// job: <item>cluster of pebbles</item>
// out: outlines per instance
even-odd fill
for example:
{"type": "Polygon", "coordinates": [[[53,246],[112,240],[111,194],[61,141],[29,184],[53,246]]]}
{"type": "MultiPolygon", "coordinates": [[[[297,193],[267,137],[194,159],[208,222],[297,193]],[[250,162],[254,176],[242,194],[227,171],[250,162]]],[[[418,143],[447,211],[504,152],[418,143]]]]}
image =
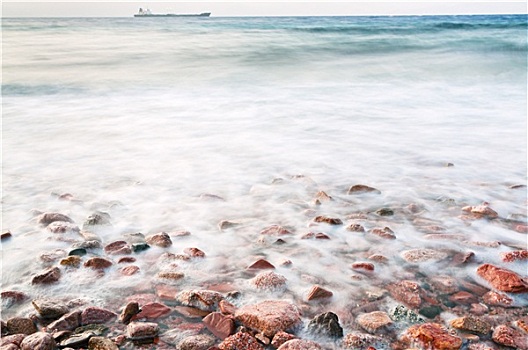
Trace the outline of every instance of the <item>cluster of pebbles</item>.
{"type": "MultiPolygon", "coordinates": [[[[2,313],[0,350],[103,349],[180,349],[184,350],[337,349],[528,349],[528,281],[526,275],[528,252],[525,246],[528,229],[525,220],[502,218],[489,204],[461,205],[448,201],[443,207],[464,227],[476,222],[508,230],[513,238],[506,242],[478,240],[449,230],[417,204],[386,206],[362,211],[348,202],[323,191],[317,191],[300,207],[307,226],[297,228],[273,222],[249,234],[243,220],[224,219],[216,225],[221,234],[242,234],[251,235],[261,254],[240,271],[225,267],[199,273],[211,275],[210,279],[193,280],[187,277],[201,267],[200,262],[218,256],[197,246],[185,246],[185,238],[200,234],[183,230],[150,234],[128,233],[115,240],[105,241],[97,233],[98,228],[111,226],[112,217],[107,212],[96,212],[88,217],[81,228],[67,215],[57,212],[37,212],[35,218],[40,230],[63,244],[65,248],[47,252],[39,257],[42,271],[35,271],[20,284],[27,287],[10,289],[4,284],[2,292],[2,313]],[[120,295],[95,302],[85,296],[60,295],[57,288],[73,275],[87,272],[105,289],[105,281],[137,278],[137,289],[129,288],[120,295]],[[356,249],[344,249],[334,254],[342,266],[336,269],[329,265],[327,279],[311,275],[310,266],[298,266],[295,262],[300,254],[318,260],[317,250],[325,250],[325,242],[335,241],[340,234],[369,244],[356,249]],[[400,243],[409,227],[421,238],[415,242],[407,237],[404,244],[400,243]],[[280,250],[284,260],[271,261],[266,252],[280,250]],[[346,215],[330,215],[324,210],[325,206],[335,209],[337,204],[346,215]],[[348,275],[345,284],[331,275],[340,273],[345,268],[348,275]],[[302,289],[294,284],[300,281],[309,288],[302,289]],[[159,253],[153,258],[146,254],[154,250],[159,253]],[[486,256],[493,256],[492,261],[484,261],[486,256]],[[473,274],[458,274],[459,269],[473,274]],[[431,243],[424,247],[423,240],[431,243]]],[[[347,189],[343,198],[380,196],[381,190],[365,185],[356,185],[347,189]]],[[[17,240],[17,232],[2,233],[2,242],[7,245],[17,240]]],[[[209,194],[201,196],[203,200],[224,201],[221,197],[209,194]]],[[[76,201],[68,194],[60,196],[61,200],[76,201]]],[[[511,190],[526,190],[521,186],[513,186],[511,190]]],[[[283,179],[274,181],[274,185],[284,184],[283,179]]],[[[306,181],[302,176],[291,181],[306,181]]]]}

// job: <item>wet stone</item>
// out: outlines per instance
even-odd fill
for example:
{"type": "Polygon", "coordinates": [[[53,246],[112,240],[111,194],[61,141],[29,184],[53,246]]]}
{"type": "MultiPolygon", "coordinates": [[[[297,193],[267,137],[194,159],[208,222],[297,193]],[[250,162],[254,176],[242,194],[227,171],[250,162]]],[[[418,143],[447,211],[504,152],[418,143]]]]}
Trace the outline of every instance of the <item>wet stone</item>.
{"type": "Polygon", "coordinates": [[[314,285],[309,291],[306,298],[309,301],[321,299],[327,299],[332,297],[334,293],[317,285],[314,285]]]}
{"type": "Polygon", "coordinates": [[[403,322],[411,324],[416,324],[423,323],[426,321],[416,313],[403,305],[398,305],[392,309],[389,315],[391,319],[397,322],[403,322]]]}
{"type": "Polygon", "coordinates": [[[268,300],[255,304],[247,305],[240,308],[236,311],[235,316],[236,320],[248,328],[261,332],[266,336],[271,338],[276,333],[280,331],[286,331],[300,325],[301,321],[299,309],[293,304],[283,301],[272,301],[268,300]]]}
{"type": "Polygon", "coordinates": [[[98,270],[102,270],[108,268],[114,264],[109,260],[104,258],[97,257],[93,257],[89,259],[84,263],[84,267],[87,267],[98,270]]]}
{"type": "Polygon", "coordinates": [[[310,332],[314,334],[332,338],[339,338],[343,337],[343,329],[339,323],[339,318],[335,313],[331,312],[327,312],[318,315],[313,318],[308,325],[310,332]]]}
{"type": "Polygon", "coordinates": [[[127,304],[122,311],[119,317],[119,321],[125,324],[128,324],[131,320],[133,316],[137,315],[140,311],[139,303],[134,301],[132,301],[127,304]]]}
{"type": "Polygon", "coordinates": [[[129,265],[131,266],[127,266],[120,269],[120,273],[125,276],[131,276],[139,272],[140,270],[140,268],[138,266],[134,265],[129,265]]]}
{"type": "Polygon", "coordinates": [[[354,232],[365,232],[365,230],[363,226],[359,224],[351,224],[345,228],[349,231],[354,232]]]}
{"type": "Polygon", "coordinates": [[[478,300],[474,295],[468,292],[464,291],[461,291],[449,296],[449,300],[457,304],[468,305],[472,304],[477,302],[478,300]]]}
{"type": "Polygon", "coordinates": [[[313,341],[307,340],[298,339],[294,339],[286,342],[277,349],[280,350],[323,350],[323,348],[317,343],[313,341]]]}
{"type": "Polygon", "coordinates": [[[76,334],[74,334],[70,336],[66,339],[62,341],[58,344],[62,347],[72,347],[76,348],[85,347],[87,346],[90,339],[91,338],[96,335],[96,333],[92,331],[87,331],[76,334]]]}
{"type": "Polygon", "coordinates": [[[264,347],[253,337],[247,333],[239,332],[230,336],[222,341],[219,345],[219,349],[224,350],[264,350],[264,347]]]}
{"type": "Polygon", "coordinates": [[[55,350],[56,346],[56,342],[51,335],[43,332],[37,332],[28,336],[21,342],[20,347],[21,350],[55,350]]]}
{"type": "Polygon", "coordinates": [[[401,257],[408,262],[413,263],[417,263],[429,261],[436,261],[444,259],[448,256],[446,252],[430,249],[426,249],[420,248],[418,249],[406,250],[401,253],[401,257]]]}
{"type": "Polygon", "coordinates": [[[65,258],[60,261],[60,265],[78,268],[81,264],[81,257],[79,256],[73,255],[66,258],[65,258]]]}
{"type": "Polygon", "coordinates": [[[503,292],[518,293],[524,293],[528,292],[528,281],[522,278],[517,274],[510,270],[502,268],[489,264],[485,264],[480,266],[477,270],[477,274],[488,282],[496,289],[503,292]]]}
{"type": "Polygon", "coordinates": [[[112,340],[102,337],[95,336],[91,338],[90,339],[88,345],[88,350],[119,350],[119,348],[112,340]]]}
{"type": "Polygon", "coordinates": [[[432,319],[439,315],[442,311],[442,310],[443,309],[438,306],[427,306],[420,308],[419,313],[419,314],[424,316],[430,319],[432,319]]]}
{"type": "Polygon", "coordinates": [[[130,245],[125,241],[120,240],[122,241],[116,241],[109,244],[104,247],[104,250],[106,254],[115,255],[126,255],[131,253],[132,249],[130,245]]]}
{"type": "Polygon", "coordinates": [[[96,324],[103,324],[108,322],[117,317],[117,315],[109,310],[98,307],[92,307],[87,308],[82,311],[81,318],[81,325],[96,324]]]}
{"type": "Polygon", "coordinates": [[[6,324],[9,334],[24,334],[28,335],[37,332],[37,329],[33,321],[29,318],[15,317],[8,320],[6,324]]]}
{"type": "Polygon", "coordinates": [[[197,335],[192,335],[184,338],[178,345],[177,349],[182,350],[209,350],[215,343],[215,339],[208,335],[202,334],[197,335]]]}
{"type": "Polygon", "coordinates": [[[82,242],[76,243],[72,245],[73,250],[72,251],[78,252],[80,253],[72,254],[68,254],[71,255],[78,255],[82,254],[82,250],[83,248],[86,253],[86,250],[102,249],[103,247],[100,241],[98,240],[93,239],[91,240],[87,240],[82,242]]]}
{"type": "Polygon", "coordinates": [[[81,310],[75,310],[73,311],[62,316],[62,317],[48,325],[47,329],[51,330],[62,331],[71,331],[75,329],[81,325],[81,310]]]}
{"type": "Polygon", "coordinates": [[[150,248],[150,247],[151,246],[146,243],[134,243],[133,245],[132,243],[132,248],[133,252],[138,253],[146,250],[150,248]]]}
{"type": "Polygon", "coordinates": [[[32,305],[42,318],[47,319],[56,319],[69,312],[68,306],[62,302],[57,300],[47,299],[36,299],[32,301],[32,305]]]}
{"type": "Polygon", "coordinates": [[[526,335],[515,329],[505,325],[498,325],[494,330],[492,336],[493,341],[498,344],[510,347],[521,350],[528,350],[528,338],[526,335]]]}
{"type": "Polygon", "coordinates": [[[342,220],[338,218],[334,218],[325,216],[318,216],[314,218],[313,221],[317,223],[325,223],[331,225],[341,225],[343,224],[342,220]]]}
{"type": "Polygon", "coordinates": [[[87,254],[87,250],[84,248],[77,248],[72,250],[67,254],[70,256],[83,256],[87,254]]]}
{"type": "Polygon", "coordinates": [[[183,273],[174,271],[160,271],[158,274],[158,278],[168,280],[176,281],[181,279],[184,278],[185,275],[183,273]]]}
{"type": "Polygon", "coordinates": [[[264,229],[260,232],[260,234],[267,235],[284,235],[293,233],[289,230],[279,225],[272,225],[264,229]]]}
{"type": "Polygon", "coordinates": [[[7,308],[14,304],[18,304],[23,302],[28,299],[28,297],[25,293],[18,291],[2,291],[0,295],[1,300],[2,304],[2,308],[7,308]]]}
{"type": "Polygon", "coordinates": [[[372,312],[359,315],[356,319],[356,322],[365,330],[370,333],[376,333],[390,325],[392,321],[386,313],[381,311],[376,311],[372,312]]]}
{"type": "Polygon", "coordinates": [[[146,304],[141,307],[141,311],[131,319],[136,320],[140,320],[145,319],[149,321],[156,320],[156,319],[164,317],[168,315],[172,312],[172,309],[163,304],[156,302],[152,302],[146,304]]]}
{"type": "Polygon", "coordinates": [[[387,287],[392,297],[398,301],[403,303],[411,308],[417,308],[421,305],[422,301],[420,295],[420,291],[421,289],[417,283],[413,281],[405,280],[397,283],[392,284],[387,287]]]}
{"type": "Polygon", "coordinates": [[[33,277],[32,282],[32,284],[49,284],[57,282],[60,278],[61,276],[61,272],[59,268],[58,267],[54,267],[44,272],[33,277]]]}
{"type": "Polygon", "coordinates": [[[222,340],[233,334],[235,331],[235,324],[234,319],[230,316],[226,316],[219,312],[213,312],[208,315],[202,320],[205,325],[209,331],[222,340]]]}
{"type": "MultiPolygon", "coordinates": [[[[8,344],[12,344],[15,345],[16,349],[18,350],[20,344],[26,336],[26,334],[14,334],[12,335],[4,336],[4,334],[0,340],[0,347],[5,346],[8,344]]],[[[3,347],[2,350],[4,350],[3,347]]]]}
{"type": "Polygon", "coordinates": [[[128,257],[124,257],[120,258],[119,257],[118,264],[130,263],[132,263],[136,262],[136,258],[127,256],[128,257]]]}
{"type": "Polygon", "coordinates": [[[55,234],[72,233],[79,233],[80,231],[79,227],[73,223],[60,221],[54,221],[47,226],[46,229],[48,231],[55,234]]]}
{"type": "Polygon", "coordinates": [[[352,264],[352,269],[359,272],[366,272],[368,273],[374,271],[375,267],[374,264],[366,262],[357,262],[352,264]]]}
{"type": "Polygon", "coordinates": [[[1,233],[0,238],[1,241],[5,241],[11,238],[12,237],[12,233],[9,231],[5,231],[1,233]]]}
{"type": "Polygon", "coordinates": [[[204,290],[185,290],[176,295],[176,300],[183,305],[197,308],[201,310],[208,311],[215,311],[217,308],[220,301],[224,299],[222,295],[216,291],[204,290]]]}
{"type": "Polygon", "coordinates": [[[132,340],[139,340],[152,339],[156,337],[159,332],[159,328],[158,324],[149,322],[131,322],[127,327],[127,337],[132,340]]]}
{"type": "Polygon", "coordinates": [[[382,216],[390,216],[394,215],[394,211],[392,209],[388,208],[381,208],[376,211],[376,213],[377,215],[382,216]]]}
{"type": "Polygon", "coordinates": [[[521,261],[525,261],[528,260],[528,250],[516,250],[518,251],[513,251],[501,253],[501,257],[502,261],[507,262],[521,261]]]}
{"type": "Polygon", "coordinates": [[[169,235],[165,232],[161,232],[156,234],[150,235],[146,237],[146,241],[148,244],[164,248],[168,248],[169,247],[173,244],[171,239],[169,235]]]}
{"type": "Polygon", "coordinates": [[[203,258],[205,257],[205,253],[201,250],[197,248],[193,247],[189,248],[185,248],[184,250],[184,253],[194,258],[203,258]]]}
{"type": "Polygon", "coordinates": [[[375,228],[370,231],[368,231],[372,234],[385,239],[396,239],[396,237],[394,233],[389,227],[384,227],[386,228],[375,228]]]}
{"type": "Polygon", "coordinates": [[[382,192],[377,189],[366,185],[358,184],[350,187],[347,193],[348,194],[357,194],[368,193],[379,194],[382,192]]]}
{"type": "Polygon", "coordinates": [[[479,333],[484,335],[488,334],[491,330],[491,324],[479,318],[471,316],[465,316],[452,320],[450,324],[452,327],[460,330],[479,333]]]}
{"type": "Polygon", "coordinates": [[[58,221],[73,223],[73,220],[67,216],[63,214],[59,213],[46,213],[39,215],[37,218],[37,222],[43,226],[47,226],[52,223],[58,221]]]}
{"type": "Polygon", "coordinates": [[[272,290],[281,289],[285,287],[286,282],[286,278],[282,275],[276,273],[272,271],[264,272],[259,274],[252,279],[251,282],[257,289],[264,290],[272,290]]]}
{"type": "Polygon", "coordinates": [[[111,226],[110,217],[111,216],[107,213],[98,211],[94,213],[87,218],[83,224],[83,229],[93,226],[111,226]]]}
{"type": "MultiPolygon", "coordinates": [[[[347,333],[343,339],[342,345],[346,349],[368,349],[368,347],[373,345],[378,346],[378,344],[383,346],[388,344],[383,344],[382,339],[379,337],[368,334],[362,333],[347,333]]],[[[385,346],[381,348],[386,348],[385,346]]]]}
{"type": "Polygon", "coordinates": [[[412,343],[417,343],[427,349],[450,350],[458,350],[462,345],[462,339],[456,336],[451,335],[445,327],[436,323],[424,323],[426,324],[414,325],[408,328],[402,338],[408,340],[412,343]]]}
{"type": "Polygon", "coordinates": [[[249,266],[248,265],[248,269],[275,269],[275,267],[265,259],[260,259],[258,260],[249,266]]]}

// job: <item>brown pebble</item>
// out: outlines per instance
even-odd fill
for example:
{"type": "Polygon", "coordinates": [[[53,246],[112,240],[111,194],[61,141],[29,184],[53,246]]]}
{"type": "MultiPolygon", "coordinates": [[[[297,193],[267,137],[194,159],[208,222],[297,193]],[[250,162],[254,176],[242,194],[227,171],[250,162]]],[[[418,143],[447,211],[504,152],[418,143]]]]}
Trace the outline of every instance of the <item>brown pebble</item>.
{"type": "Polygon", "coordinates": [[[312,300],[327,299],[332,297],[334,293],[317,285],[314,285],[309,291],[307,295],[306,300],[310,301],[312,300]]]}
{"type": "Polygon", "coordinates": [[[205,257],[205,253],[201,250],[197,248],[193,247],[189,248],[185,248],[184,250],[184,253],[192,257],[197,258],[203,258],[205,257]]]}
{"type": "Polygon", "coordinates": [[[265,259],[260,259],[258,260],[249,266],[248,265],[248,269],[275,269],[275,267],[265,259]]]}

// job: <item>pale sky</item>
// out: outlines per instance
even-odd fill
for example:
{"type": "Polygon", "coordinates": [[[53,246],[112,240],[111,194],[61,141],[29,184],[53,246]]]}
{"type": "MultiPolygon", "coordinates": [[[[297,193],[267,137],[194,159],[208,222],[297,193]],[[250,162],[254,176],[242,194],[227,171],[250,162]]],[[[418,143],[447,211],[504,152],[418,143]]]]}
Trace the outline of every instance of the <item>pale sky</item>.
{"type": "Polygon", "coordinates": [[[89,2],[77,0],[63,1],[36,1],[2,0],[1,17],[129,17],[138,11],[139,7],[148,8],[154,13],[190,13],[211,12],[213,16],[303,16],[326,15],[417,15],[440,14],[527,14],[527,0],[501,1],[470,1],[399,1],[395,2],[379,1],[354,1],[350,0],[337,2],[324,1],[268,1],[264,2],[244,1],[220,1],[216,0],[200,1],[103,1],[93,1],[89,2]]]}

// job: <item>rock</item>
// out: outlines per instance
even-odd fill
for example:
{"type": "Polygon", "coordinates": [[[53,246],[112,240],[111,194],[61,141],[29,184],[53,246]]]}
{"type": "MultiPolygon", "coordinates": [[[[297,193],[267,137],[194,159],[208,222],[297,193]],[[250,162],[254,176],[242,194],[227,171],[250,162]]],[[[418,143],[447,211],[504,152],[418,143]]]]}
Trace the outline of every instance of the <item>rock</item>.
{"type": "Polygon", "coordinates": [[[149,322],[132,322],[128,324],[126,331],[128,338],[135,341],[140,340],[152,339],[159,335],[159,328],[158,324],[149,322]]]}
{"type": "Polygon", "coordinates": [[[365,330],[370,333],[376,333],[381,329],[385,328],[391,324],[392,322],[387,313],[380,311],[376,311],[372,312],[359,315],[356,319],[356,322],[365,330]]]}
{"type": "Polygon", "coordinates": [[[41,254],[39,257],[43,262],[48,263],[54,263],[58,260],[66,256],[67,255],[65,250],[61,249],[55,249],[55,250],[41,254]]]}
{"type": "Polygon", "coordinates": [[[350,224],[346,229],[349,231],[354,232],[365,232],[365,230],[363,226],[359,224],[355,223],[354,224],[350,224]]]}
{"type": "Polygon", "coordinates": [[[85,330],[87,331],[79,331],[79,333],[76,333],[70,336],[66,339],[62,340],[59,344],[60,347],[64,347],[83,348],[87,346],[89,342],[89,341],[92,337],[97,335],[95,331],[89,330],[85,330]]]}
{"type": "Polygon", "coordinates": [[[222,231],[229,228],[235,227],[241,224],[240,222],[231,221],[227,220],[223,220],[218,223],[218,227],[220,231],[222,231]]]}
{"type": "Polygon", "coordinates": [[[264,348],[260,345],[256,339],[247,333],[239,332],[235,334],[230,336],[222,341],[218,346],[220,350],[264,350],[264,348]]]}
{"type": "Polygon", "coordinates": [[[289,333],[287,333],[283,331],[280,331],[276,333],[271,342],[271,344],[274,348],[278,348],[283,344],[288,341],[296,338],[297,337],[289,333]]]}
{"type": "Polygon", "coordinates": [[[103,337],[95,336],[89,339],[88,350],[119,350],[119,347],[111,340],[103,337]]]}
{"type": "Polygon", "coordinates": [[[101,249],[103,248],[102,243],[98,240],[92,239],[94,240],[87,240],[82,242],[74,243],[72,246],[73,249],[72,252],[74,251],[80,253],[80,254],[71,253],[68,255],[85,255],[87,249],[101,249]],[[82,254],[82,253],[84,249],[84,254],[82,254]]]}
{"type": "Polygon", "coordinates": [[[515,329],[504,325],[499,325],[494,329],[492,336],[493,341],[501,345],[516,348],[514,349],[524,350],[528,349],[528,337],[515,329]]]}
{"type": "Polygon", "coordinates": [[[197,248],[193,247],[189,248],[185,248],[184,250],[184,253],[194,258],[203,258],[205,257],[205,253],[201,250],[197,248]]]}
{"type": "Polygon", "coordinates": [[[389,227],[384,227],[386,228],[375,228],[370,231],[370,233],[385,239],[396,239],[396,237],[394,233],[389,227]]]}
{"type": "Polygon", "coordinates": [[[496,212],[488,206],[486,205],[481,205],[479,206],[468,206],[461,209],[464,211],[469,212],[476,215],[479,219],[479,217],[484,217],[492,219],[492,218],[496,218],[498,217],[498,213],[496,212]]]}
{"type": "Polygon", "coordinates": [[[421,289],[417,283],[413,281],[406,280],[396,283],[390,284],[387,288],[394,299],[405,304],[406,305],[411,308],[419,308],[422,302],[420,295],[420,291],[421,289]]]}
{"type": "Polygon", "coordinates": [[[107,213],[98,211],[88,217],[83,224],[83,229],[90,228],[88,227],[95,226],[111,226],[110,217],[111,216],[107,213]]]}
{"type": "Polygon", "coordinates": [[[140,268],[138,266],[134,265],[129,265],[131,266],[127,266],[120,269],[120,273],[125,276],[131,276],[139,272],[140,270],[140,268]]]}
{"type": "Polygon", "coordinates": [[[472,252],[465,252],[461,253],[458,253],[453,256],[453,263],[456,265],[463,265],[471,262],[474,260],[475,254],[472,252]]]}
{"type": "Polygon", "coordinates": [[[373,271],[374,271],[375,267],[374,264],[366,262],[357,262],[352,264],[352,269],[359,272],[365,272],[369,273],[373,271]]]}
{"type": "Polygon", "coordinates": [[[73,223],[61,221],[54,221],[47,226],[46,229],[48,231],[55,234],[72,233],[79,233],[80,231],[79,227],[73,223]]]}
{"type": "Polygon", "coordinates": [[[380,254],[374,254],[370,256],[369,255],[368,259],[379,263],[387,263],[389,259],[386,257],[380,254]]]}
{"type": "Polygon", "coordinates": [[[325,239],[329,240],[330,238],[329,236],[325,234],[320,232],[318,233],[309,232],[301,237],[301,239],[325,239]]]}
{"type": "Polygon", "coordinates": [[[37,299],[32,301],[32,305],[42,318],[47,319],[56,319],[69,312],[69,309],[67,305],[59,301],[50,299],[37,299]]]}
{"type": "Polygon", "coordinates": [[[330,291],[323,288],[318,285],[314,285],[310,290],[307,295],[306,300],[311,301],[311,300],[326,299],[330,298],[333,296],[333,292],[330,291]]]}
{"type": "Polygon", "coordinates": [[[167,233],[163,232],[155,234],[151,235],[150,235],[146,237],[146,241],[148,244],[164,248],[168,248],[172,245],[172,241],[170,237],[167,233]]]}
{"type": "Polygon", "coordinates": [[[84,263],[84,267],[89,267],[96,270],[102,270],[107,268],[113,265],[111,261],[104,258],[97,257],[93,257],[89,259],[84,263]]]}
{"type": "Polygon", "coordinates": [[[220,311],[224,314],[234,315],[237,309],[237,307],[226,300],[221,300],[219,303],[219,307],[220,311]]]}
{"type": "Polygon", "coordinates": [[[275,269],[274,265],[273,265],[266,260],[264,259],[260,259],[258,260],[249,266],[248,265],[248,269],[275,269]]]}
{"type": "Polygon", "coordinates": [[[141,311],[131,319],[136,320],[145,319],[149,321],[155,320],[162,317],[169,315],[172,311],[172,309],[163,304],[156,302],[152,302],[146,304],[141,307],[141,311]]]}
{"type": "Polygon", "coordinates": [[[377,215],[382,216],[390,216],[394,215],[394,211],[390,208],[381,208],[376,211],[376,213],[377,215]]]}
{"type": "Polygon", "coordinates": [[[465,316],[452,320],[450,323],[452,327],[464,331],[474,332],[486,335],[491,331],[491,324],[479,318],[472,316],[465,316]]]}
{"type": "Polygon", "coordinates": [[[56,342],[51,335],[43,332],[36,332],[24,338],[20,345],[20,350],[55,350],[56,346],[56,342]]]}
{"type": "Polygon", "coordinates": [[[526,316],[514,322],[514,326],[519,330],[523,331],[524,333],[528,333],[528,316],[526,316]]]}
{"type": "Polygon", "coordinates": [[[342,220],[338,218],[334,218],[325,216],[318,216],[314,218],[313,221],[317,223],[325,223],[331,225],[341,225],[343,224],[342,220]]]}
{"type": "Polygon", "coordinates": [[[514,293],[524,293],[528,292],[528,281],[522,278],[513,271],[502,268],[489,264],[485,264],[480,266],[477,270],[477,274],[488,282],[496,289],[500,291],[514,293]]]}
{"type": "Polygon", "coordinates": [[[412,343],[416,343],[427,349],[452,350],[460,349],[462,345],[462,339],[456,336],[451,335],[442,325],[435,323],[424,323],[426,324],[414,325],[408,328],[403,336],[403,340],[408,340],[412,343]]]}
{"type": "Polygon", "coordinates": [[[213,312],[208,315],[202,320],[205,325],[209,331],[222,340],[233,334],[235,331],[235,323],[232,317],[226,316],[219,312],[213,312]]]}
{"type": "Polygon", "coordinates": [[[123,257],[118,260],[118,264],[132,263],[136,262],[136,258],[128,256],[127,257],[123,257]]]}
{"type": "Polygon", "coordinates": [[[259,274],[252,279],[251,282],[257,289],[264,290],[272,290],[281,289],[285,287],[286,282],[286,278],[282,275],[276,273],[272,271],[264,272],[259,274]]]}
{"type": "Polygon", "coordinates": [[[182,315],[188,318],[200,318],[200,319],[208,315],[211,311],[200,310],[200,309],[194,307],[182,306],[176,306],[172,308],[174,309],[173,310],[182,315]]]}
{"type": "Polygon", "coordinates": [[[29,298],[25,293],[18,291],[2,291],[0,295],[0,297],[2,304],[2,308],[7,308],[14,304],[18,304],[23,302],[29,298]]]}
{"type": "Polygon", "coordinates": [[[323,191],[318,191],[320,192],[317,192],[314,199],[316,200],[314,201],[319,201],[319,203],[332,201],[333,199],[332,197],[327,194],[327,193],[323,191]]]}
{"type": "Polygon", "coordinates": [[[456,292],[457,290],[457,283],[456,279],[450,276],[444,275],[438,275],[437,276],[433,276],[430,280],[431,284],[435,290],[443,294],[451,294],[456,292]]]}
{"type": "Polygon", "coordinates": [[[67,313],[57,320],[48,325],[47,330],[63,331],[74,331],[77,327],[81,326],[81,311],[75,309],[74,311],[67,313]]]}
{"type": "Polygon", "coordinates": [[[326,312],[316,316],[310,321],[308,325],[308,329],[314,334],[332,338],[339,338],[343,337],[343,329],[339,323],[339,318],[335,313],[331,312],[326,312]]]}
{"type": "Polygon", "coordinates": [[[501,253],[501,257],[502,261],[506,262],[523,261],[528,260],[528,250],[519,250],[515,251],[505,252],[501,253]]]}
{"type": "Polygon", "coordinates": [[[443,311],[441,307],[434,305],[430,305],[432,306],[427,306],[420,308],[419,313],[419,314],[424,316],[430,319],[434,319],[437,316],[443,311]]]}
{"type": "Polygon", "coordinates": [[[220,301],[224,299],[220,293],[214,291],[208,290],[185,290],[176,295],[176,300],[183,305],[197,308],[201,310],[208,311],[215,311],[217,308],[220,301]]]}
{"type": "Polygon", "coordinates": [[[6,336],[2,335],[2,337],[0,340],[0,349],[4,350],[4,348],[3,347],[9,344],[10,344],[14,345],[16,350],[18,350],[21,343],[26,336],[26,334],[14,334],[12,335],[6,336]]]}
{"type": "Polygon", "coordinates": [[[134,243],[133,245],[132,243],[132,248],[133,252],[138,253],[146,250],[150,248],[150,247],[151,246],[146,243],[134,243]]]}
{"type": "Polygon", "coordinates": [[[292,232],[285,228],[279,225],[272,225],[264,229],[260,232],[260,234],[267,235],[282,235],[291,234],[292,232]]]}
{"type": "Polygon", "coordinates": [[[82,311],[81,318],[81,325],[96,324],[104,324],[117,317],[117,315],[109,310],[98,307],[91,306],[93,307],[88,307],[82,311]]]}
{"type": "Polygon", "coordinates": [[[215,339],[208,335],[202,334],[197,335],[192,335],[185,338],[179,343],[177,349],[182,350],[209,350],[215,343],[215,339]]]}
{"type": "Polygon", "coordinates": [[[242,324],[247,327],[263,333],[267,337],[272,338],[278,331],[286,331],[295,328],[301,324],[301,317],[299,309],[293,304],[283,301],[264,301],[259,303],[244,306],[238,309],[235,315],[235,319],[242,324]]]}
{"type": "Polygon", "coordinates": [[[420,249],[413,249],[404,251],[401,253],[401,257],[408,262],[413,263],[417,263],[429,261],[436,261],[444,259],[448,256],[446,252],[430,249],[418,248],[420,249]]]}
{"type": "MultiPolygon", "coordinates": [[[[343,339],[342,345],[346,349],[370,349],[370,345],[378,346],[378,344],[384,345],[381,338],[369,334],[359,333],[347,333],[343,339]]],[[[385,346],[381,348],[386,348],[385,346]]]]}
{"type": "Polygon", "coordinates": [[[15,317],[8,320],[6,324],[9,334],[22,334],[29,335],[37,332],[37,328],[33,321],[29,318],[15,317]]]}
{"type": "Polygon", "coordinates": [[[131,301],[124,307],[119,317],[119,321],[123,323],[123,324],[127,324],[131,321],[132,317],[138,314],[141,310],[139,307],[139,303],[134,301],[131,301]]]}
{"type": "Polygon", "coordinates": [[[18,350],[20,349],[19,346],[16,345],[11,343],[10,343],[0,346],[0,350],[18,350]]]}
{"type": "Polygon", "coordinates": [[[411,324],[416,324],[423,323],[426,321],[416,313],[414,311],[410,310],[403,305],[398,305],[392,309],[389,316],[393,320],[397,322],[405,322],[411,324]]]}
{"type": "Polygon", "coordinates": [[[309,340],[293,339],[286,342],[277,349],[280,350],[322,350],[323,348],[317,343],[309,340]]]}
{"type": "Polygon", "coordinates": [[[347,193],[348,194],[358,194],[365,193],[382,194],[380,193],[382,192],[377,189],[369,186],[358,184],[350,187],[347,193]]]}
{"type": "Polygon", "coordinates": [[[61,271],[58,267],[54,267],[49,269],[44,272],[33,277],[32,282],[32,284],[51,284],[56,282],[60,279],[61,275],[61,271]]]}
{"type": "Polygon", "coordinates": [[[200,194],[199,198],[203,200],[208,200],[225,202],[226,201],[223,197],[213,194],[205,193],[201,193],[203,194],[200,194]]]}
{"type": "Polygon", "coordinates": [[[132,250],[132,247],[125,241],[119,240],[121,241],[116,241],[109,244],[104,247],[104,250],[106,254],[113,255],[126,255],[131,254],[132,250]]]}
{"type": "Polygon", "coordinates": [[[12,237],[12,233],[8,230],[3,232],[2,232],[0,236],[0,240],[3,241],[5,241],[11,238],[12,237]]]}
{"type": "Polygon", "coordinates": [[[183,273],[174,271],[160,271],[157,276],[158,276],[158,278],[170,280],[175,281],[182,279],[185,275],[183,273]]]}
{"type": "Polygon", "coordinates": [[[461,291],[449,296],[449,300],[455,303],[465,305],[469,305],[478,302],[478,299],[472,294],[468,292],[464,291],[461,291]]]}
{"type": "Polygon", "coordinates": [[[72,223],[74,222],[72,219],[65,215],[60,213],[46,213],[39,215],[37,218],[37,222],[42,225],[46,226],[54,222],[59,221],[72,223]]]}

